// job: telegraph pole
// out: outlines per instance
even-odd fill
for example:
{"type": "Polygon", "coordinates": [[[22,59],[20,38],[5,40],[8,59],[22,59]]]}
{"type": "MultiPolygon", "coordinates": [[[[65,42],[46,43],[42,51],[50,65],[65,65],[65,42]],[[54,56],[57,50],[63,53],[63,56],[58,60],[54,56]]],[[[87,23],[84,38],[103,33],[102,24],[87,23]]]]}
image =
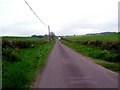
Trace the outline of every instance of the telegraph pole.
{"type": "Polygon", "coordinates": [[[48,35],[49,33],[48,37],[50,43],[50,26],[48,24],[48,35]]]}

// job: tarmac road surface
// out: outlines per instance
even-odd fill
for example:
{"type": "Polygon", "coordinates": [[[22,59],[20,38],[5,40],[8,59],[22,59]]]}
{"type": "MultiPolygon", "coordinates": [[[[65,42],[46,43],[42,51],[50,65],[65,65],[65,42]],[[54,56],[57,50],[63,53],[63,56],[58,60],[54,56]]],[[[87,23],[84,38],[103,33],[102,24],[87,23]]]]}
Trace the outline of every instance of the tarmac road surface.
{"type": "Polygon", "coordinates": [[[35,84],[34,88],[118,88],[118,74],[102,67],[93,62],[92,60],[84,56],[77,53],[71,49],[64,45],[58,40],[56,40],[56,43],[53,49],[51,54],[48,59],[48,61],[46,67],[40,76],[35,84]]]}

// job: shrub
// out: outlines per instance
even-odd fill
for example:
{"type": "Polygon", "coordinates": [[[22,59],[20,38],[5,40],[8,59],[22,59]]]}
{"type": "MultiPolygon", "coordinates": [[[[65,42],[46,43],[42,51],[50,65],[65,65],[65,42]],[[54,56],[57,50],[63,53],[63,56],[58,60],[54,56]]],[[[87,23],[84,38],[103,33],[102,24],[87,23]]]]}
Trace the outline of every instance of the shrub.
{"type": "Polygon", "coordinates": [[[91,40],[86,44],[90,45],[94,44],[94,41],[91,40]]]}
{"type": "Polygon", "coordinates": [[[75,41],[76,44],[80,44],[82,42],[78,41],[75,41]]]}
{"type": "Polygon", "coordinates": [[[14,48],[12,49],[17,48],[29,48],[31,43],[31,41],[25,41],[19,40],[21,41],[16,41],[12,40],[14,41],[3,40],[2,43],[2,47],[5,48],[14,48]]]}
{"type": "Polygon", "coordinates": [[[111,50],[113,50],[117,51],[118,49],[118,43],[116,42],[112,42],[109,46],[108,48],[111,50]]]}
{"type": "Polygon", "coordinates": [[[30,46],[30,42],[28,41],[17,41],[15,45],[17,46],[15,47],[22,48],[29,48],[30,46]]]}
{"type": "Polygon", "coordinates": [[[110,50],[108,49],[110,48],[108,48],[111,43],[112,45],[112,42],[108,41],[106,43],[105,41],[102,45],[102,49],[110,50]]]}
{"type": "Polygon", "coordinates": [[[102,41],[98,40],[96,40],[94,44],[94,46],[99,47],[101,47],[102,41]]]}
{"type": "Polygon", "coordinates": [[[10,41],[6,40],[3,40],[2,43],[2,48],[12,47],[11,46],[11,45],[10,41]]]}
{"type": "Polygon", "coordinates": [[[87,45],[89,41],[88,39],[87,41],[83,41],[83,45],[87,45]]]}
{"type": "Polygon", "coordinates": [[[98,54],[99,57],[96,57],[110,62],[116,62],[117,60],[117,54],[110,53],[109,51],[105,50],[98,54]]]}
{"type": "Polygon", "coordinates": [[[3,56],[3,60],[6,60],[10,62],[15,62],[21,60],[21,59],[18,53],[14,51],[11,49],[8,48],[4,49],[3,47],[3,53],[2,51],[3,56]]]}

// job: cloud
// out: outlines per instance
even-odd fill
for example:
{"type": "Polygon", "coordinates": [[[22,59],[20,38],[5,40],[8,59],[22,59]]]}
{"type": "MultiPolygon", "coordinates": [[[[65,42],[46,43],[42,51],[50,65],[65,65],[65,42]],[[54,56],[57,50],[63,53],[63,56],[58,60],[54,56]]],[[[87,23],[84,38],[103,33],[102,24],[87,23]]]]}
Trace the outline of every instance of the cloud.
{"type": "Polygon", "coordinates": [[[118,30],[118,24],[115,20],[110,22],[109,21],[105,23],[91,23],[88,21],[89,22],[85,21],[80,21],[72,22],[66,25],[64,25],[64,26],[60,32],[62,34],[67,34],[65,35],[69,34],[73,34],[71,35],[75,34],[79,34],[83,33],[81,34],[93,33],[102,32],[111,31],[115,32],[113,31],[117,32],[118,30]]]}
{"type": "MultiPolygon", "coordinates": [[[[117,31],[118,7],[118,1],[120,0],[27,0],[30,5],[37,14],[42,20],[45,24],[50,25],[51,31],[53,31],[55,34],[60,35],[73,34],[73,33],[77,34],[81,33],[80,34],[96,32],[100,32],[109,30],[110,31],[117,31]]],[[[25,4],[24,0],[1,0],[0,3],[0,12],[1,10],[0,19],[0,35],[22,35],[41,34],[46,34],[48,33],[48,29],[41,23],[31,11],[27,5],[25,4]]]]}
{"type": "Polygon", "coordinates": [[[2,27],[0,31],[1,36],[10,35],[20,35],[27,36],[35,34],[45,34],[46,33],[47,35],[47,31],[44,31],[44,27],[42,31],[42,29],[39,25],[28,22],[20,22],[18,23],[13,23],[13,24],[2,27]]]}

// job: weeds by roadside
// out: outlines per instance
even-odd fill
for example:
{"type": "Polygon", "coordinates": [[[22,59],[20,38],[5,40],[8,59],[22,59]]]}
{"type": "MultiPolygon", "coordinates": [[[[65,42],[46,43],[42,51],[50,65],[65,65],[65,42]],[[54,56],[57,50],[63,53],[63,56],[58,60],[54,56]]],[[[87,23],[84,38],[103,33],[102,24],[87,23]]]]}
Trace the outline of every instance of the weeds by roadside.
{"type": "Polygon", "coordinates": [[[51,51],[53,47],[55,42],[53,41],[50,43],[49,43],[45,40],[37,40],[33,41],[25,40],[27,41],[20,40],[14,41],[16,40],[3,40],[2,46],[3,44],[2,53],[3,56],[2,61],[2,83],[3,88],[23,88],[29,89],[31,85],[37,76],[39,71],[40,72],[41,72],[45,66],[47,61],[47,58],[51,51]]]}
{"type": "Polygon", "coordinates": [[[98,59],[95,61],[97,64],[103,65],[101,66],[105,67],[109,69],[118,72],[116,71],[120,71],[119,64],[118,65],[119,59],[119,54],[114,52],[111,52],[107,50],[103,50],[99,48],[91,47],[92,46],[80,45],[79,43],[79,45],[75,43],[63,40],[62,39],[62,43],[73,49],[78,52],[86,56],[90,57],[94,59],[98,59]]]}

